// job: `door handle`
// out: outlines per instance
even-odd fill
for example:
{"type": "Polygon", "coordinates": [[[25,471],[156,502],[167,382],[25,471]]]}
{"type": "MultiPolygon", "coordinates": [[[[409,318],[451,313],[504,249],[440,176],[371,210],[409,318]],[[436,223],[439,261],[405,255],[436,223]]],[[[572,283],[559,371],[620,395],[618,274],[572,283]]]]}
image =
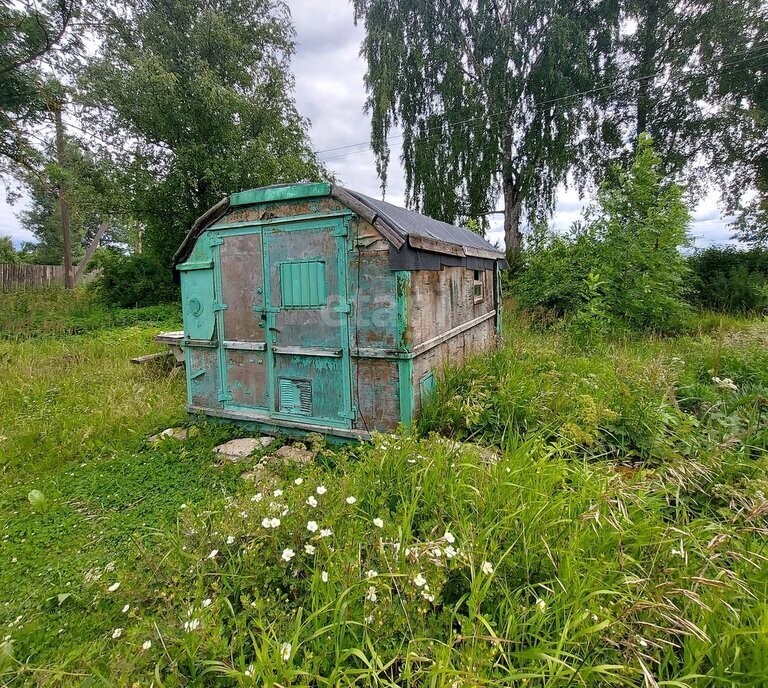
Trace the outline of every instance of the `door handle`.
{"type": "Polygon", "coordinates": [[[281,333],[281,330],[277,328],[273,327],[268,327],[267,329],[272,332],[279,333],[281,333]]]}

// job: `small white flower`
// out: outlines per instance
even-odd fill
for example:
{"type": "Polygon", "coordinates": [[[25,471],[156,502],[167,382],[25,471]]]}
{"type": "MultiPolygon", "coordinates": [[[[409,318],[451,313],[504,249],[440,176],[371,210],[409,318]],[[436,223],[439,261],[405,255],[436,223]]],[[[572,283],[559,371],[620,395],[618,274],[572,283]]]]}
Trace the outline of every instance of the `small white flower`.
{"type": "Polygon", "coordinates": [[[141,647],[143,651],[149,650],[152,646],[152,641],[150,640],[145,640],[141,647]]]}
{"type": "Polygon", "coordinates": [[[369,615],[365,617],[364,618],[365,623],[369,624],[373,622],[374,619],[373,615],[369,615]]]}
{"type": "Polygon", "coordinates": [[[302,484],[303,482],[303,478],[299,477],[294,480],[294,484],[297,485],[297,486],[302,484]]]}
{"type": "Polygon", "coordinates": [[[120,582],[116,582],[114,583],[108,587],[108,592],[113,592],[117,590],[120,586],[120,582]]]}
{"type": "Polygon", "coordinates": [[[128,604],[126,604],[122,609],[122,613],[127,613],[130,609],[130,605],[128,604]]]}
{"type": "Polygon", "coordinates": [[[185,631],[190,632],[197,630],[200,626],[200,620],[196,618],[191,620],[184,623],[183,628],[185,631]]]}
{"type": "Polygon", "coordinates": [[[448,545],[444,550],[445,554],[448,559],[454,558],[456,556],[457,552],[453,547],[452,545],[448,545]]]}
{"type": "Polygon", "coordinates": [[[413,580],[414,584],[418,587],[423,587],[427,582],[423,575],[420,572],[413,580]]]}
{"type": "Polygon", "coordinates": [[[416,462],[416,460],[414,459],[407,459],[407,463],[411,464],[415,464],[416,462]]]}
{"type": "Polygon", "coordinates": [[[315,533],[318,529],[318,525],[316,521],[312,520],[308,521],[307,526],[306,526],[309,531],[315,533]]]}
{"type": "Polygon", "coordinates": [[[591,616],[592,621],[596,622],[598,621],[598,617],[597,614],[592,613],[591,616]]]}
{"type": "Polygon", "coordinates": [[[347,504],[351,505],[355,504],[357,500],[356,497],[352,496],[348,496],[345,500],[347,504]]]}
{"type": "Polygon", "coordinates": [[[262,527],[266,528],[270,528],[271,526],[271,519],[265,517],[262,521],[261,523],[262,527]]]}
{"type": "Polygon", "coordinates": [[[448,543],[453,544],[455,543],[455,536],[450,532],[446,530],[445,535],[444,533],[444,538],[448,543]]]}
{"type": "Polygon", "coordinates": [[[373,521],[374,525],[380,528],[383,528],[384,524],[383,520],[382,519],[377,517],[373,519],[373,521]]]}
{"type": "Polygon", "coordinates": [[[122,636],[123,630],[122,628],[115,628],[112,633],[112,639],[116,639],[122,636]]]}
{"type": "Polygon", "coordinates": [[[372,569],[371,569],[366,572],[366,579],[370,579],[374,578],[378,576],[378,572],[372,569]]]}
{"type": "Polygon", "coordinates": [[[279,497],[283,495],[283,491],[280,489],[275,489],[273,492],[273,496],[275,497],[279,497]]]}
{"type": "Polygon", "coordinates": [[[546,608],[546,603],[543,599],[539,598],[538,597],[535,603],[540,612],[544,612],[546,608]]]}
{"type": "Polygon", "coordinates": [[[436,547],[432,549],[432,553],[433,557],[438,558],[442,557],[442,550],[438,547],[436,547]]]}
{"type": "Polygon", "coordinates": [[[271,518],[270,521],[270,527],[275,528],[277,528],[281,523],[280,519],[278,518],[271,518]]]}
{"type": "Polygon", "coordinates": [[[307,498],[306,502],[309,506],[314,507],[316,507],[318,503],[315,497],[311,495],[307,498]]]}
{"type": "Polygon", "coordinates": [[[481,571],[485,574],[487,575],[491,575],[493,573],[494,569],[493,565],[488,561],[484,561],[481,567],[481,571]]]}
{"type": "Polygon", "coordinates": [[[17,557],[13,557],[11,560],[11,563],[17,563],[18,560],[17,557]]]}
{"type": "Polygon", "coordinates": [[[315,546],[310,544],[305,544],[304,548],[305,552],[309,555],[314,555],[316,550],[315,546]]]}
{"type": "Polygon", "coordinates": [[[205,608],[209,607],[212,603],[212,599],[211,598],[207,598],[203,600],[201,604],[202,607],[205,608]]]}
{"type": "Polygon", "coordinates": [[[647,642],[644,638],[640,637],[639,640],[639,644],[644,648],[648,647],[648,643],[647,642]]]}
{"type": "Polygon", "coordinates": [[[263,493],[259,492],[257,493],[251,497],[251,501],[256,502],[261,502],[263,498],[263,493]]]}
{"type": "Polygon", "coordinates": [[[295,551],[289,548],[285,548],[282,553],[281,558],[285,561],[287,562],[291,560],[295,555],[295,551]]]}
{"type": "Polygon", "coordinates": [[[291,656],[292,647],[290,643],[283,643],[281,646],[281,657],[284,662],[288,662],[291,656]]]}
{"type": "Polygon", "coordinates": [[[323,583],[327,583],[329,578],[327,571],[322,571],[321,575],[321,579],[323,583]]]}
{"type": "Polygon", "coordinates": [[[321,485],[316,488],[316,491],[318,495],[322,495],[326,493],[327,492],[327,488],[325,486],[321,485]]]}
{"type": "Polygon", "coordinates": [[[321,529],[320,532],[320,537],[328,537],[332,535],[332,531],[329,527],[328,529],[321,529]]]}
{"type": "Polygon", "coordinates": [[[377,602],[377,592],[375,586],[369,586],[366,593],[366,600],[373,602],[377,602]]]}
{"type": "Polygon", "coordinates": [[[214,559],[218,555],[218,551],[217,549],[213,549],[209,554],[207,558],[210,559],[214,559]]]}
{"type": "Polygon", "coordinates": [[[182,503],[179,508],[181,510],[187,509],[187,505],[186,503],[182,503]]]}
{"type": "Polygon", "coordinates": [[[435,596],[433,593],[429,592],[425,589],[422,593],[422,597],[425,599],[430,602],[434,602],[435,598],[435,596]]]}
{"type": "Polygon", "coordinates": [[[226,544],[231,545],[235,542],[235,540],[234,536],[231,536],[231,535],[227,537],[226,544]]]}
{"type": "Polygon", "coordinates": [[[253,664],[249,664],[245,671],[245,676],[248,677],[253,677],[255,674],[255,669],[253,664]]]}

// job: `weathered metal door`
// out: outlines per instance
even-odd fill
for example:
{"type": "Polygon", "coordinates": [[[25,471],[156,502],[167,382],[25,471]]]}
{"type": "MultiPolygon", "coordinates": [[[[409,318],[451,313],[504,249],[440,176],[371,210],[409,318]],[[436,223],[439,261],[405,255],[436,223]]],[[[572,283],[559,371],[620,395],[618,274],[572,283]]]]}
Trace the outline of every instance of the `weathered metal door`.
{"type": "Polygon", "coordinates": [[[349,428],[354,415],[351,397],[348,320],[350,308],[347,298],[346,261],[348,229],[343,217],[307,221],[293,222],[264,227],[263,242],[268,268],[266,287],[267,350],[270,357],[270,403],[273,416],[280,419],[349,428]]]}
{"type": "Polygon", "coordinates": [[[244,233],[220,233],[218,256],[221,302],[215,306],[221,313],[221,327],[220,348],[223,367],[221,398],[227,406],[265,409],[269,409],[268,390],[268,363],[266,347],[266,334],[267,318],[265,305],[264,264],[261,228],[250,228],[244,233]]]}

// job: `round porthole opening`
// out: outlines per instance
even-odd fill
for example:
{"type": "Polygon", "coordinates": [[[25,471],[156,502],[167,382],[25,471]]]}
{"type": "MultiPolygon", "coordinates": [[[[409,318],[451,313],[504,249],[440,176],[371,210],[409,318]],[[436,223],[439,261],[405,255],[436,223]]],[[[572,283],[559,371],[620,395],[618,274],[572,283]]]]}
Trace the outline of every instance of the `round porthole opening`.
{"type": "Polygon", "coordinates": [[[202,312],[203,306],[201,300],[196,296],[192,296],[188,302],[189,309],[192,315],[197,316],[202,312]]]}

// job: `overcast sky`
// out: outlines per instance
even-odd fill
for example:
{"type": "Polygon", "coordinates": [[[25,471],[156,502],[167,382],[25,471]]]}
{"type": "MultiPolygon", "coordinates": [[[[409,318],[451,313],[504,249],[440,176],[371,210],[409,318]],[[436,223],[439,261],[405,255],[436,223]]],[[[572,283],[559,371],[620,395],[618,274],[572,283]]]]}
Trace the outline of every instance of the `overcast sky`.
{"type": "MultiPolygon", "coordinates": [[[[314,0],[288,0],[297,32],[297,44],[293,64],[296,86],[295,93],[299,111],[311,120],[311,137],[316,150],[323,151],[359,143],[364,145],[321,153],[320,157],[345,186],[379,198],[381,194],[372,155],[368,149],[369,121],[363,110],[365,95],[363,80],[365,65],[358,52],[363,35],[362,27],[353,25],[353,10],[348,0],[332,0],[321,4],[314,0]]],[[[711,194],[695,208],[692,232],[699,246],[728,242],[729,232],[718,211],[715,194],[711,194]]],[[[583,204],[575,191],[562,189],[553,222],[558,229],[567,229],[573,221],[579,218],[583,204]]],[[[33,238],[21,228],[15,215],[24,203],[9,207],[3,197],[0,201],[0,235],[10,235],[16,245],[33,238]]],[[[402,205],[404,190],[403,175],[398,163],[399,143],[396,139],[392,142],[394,162],[389,170],[387,200],[402,205]]],[[[500,218],[496,218],[489,240],[501,242],[500,218]]]]}

